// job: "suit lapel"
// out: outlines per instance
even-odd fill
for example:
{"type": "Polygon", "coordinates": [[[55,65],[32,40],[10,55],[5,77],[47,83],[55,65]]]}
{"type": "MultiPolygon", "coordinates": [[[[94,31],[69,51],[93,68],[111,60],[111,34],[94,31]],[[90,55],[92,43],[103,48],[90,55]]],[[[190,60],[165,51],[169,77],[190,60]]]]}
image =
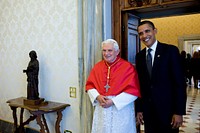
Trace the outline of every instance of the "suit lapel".
{"type": "Polygon", "coordinates": [[[154,59],[152,71],[152,75],[154,75],[154,74],[159,68],[160,60],[162,56],[163,50],[162,44],[159,42],[158,42],[155,54],[154,59]]]}
{"type": "Polygon", "coordinates": [[[147,71],[146,60],[146,48],[142,50],[142,58],[141,56],[142,60],[144,60],[146,61],[142,63],[145,63],[142,65],[146,66],[144,67],[147,71]]]}
{"type": "Polygon", "coordinates": [[[149,75],[147,68],[146,61],[146,48],[144,48],[141,52],[141,58],[143,59],[140,59],[145,61],[141,63],[143,63],[142,66],[144,72],[148,75],[149,75]]]}

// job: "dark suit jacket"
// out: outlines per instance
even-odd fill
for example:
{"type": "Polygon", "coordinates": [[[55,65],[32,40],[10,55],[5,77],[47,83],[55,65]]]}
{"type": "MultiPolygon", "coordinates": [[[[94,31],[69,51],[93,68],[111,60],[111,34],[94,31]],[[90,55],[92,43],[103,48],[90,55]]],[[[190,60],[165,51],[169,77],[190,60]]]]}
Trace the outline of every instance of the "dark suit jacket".
{"type": "Polygon", "coordinates": [[[182,69],[181,62],[180,54],[178,48],[172,45],[165,44],[158,42],[154,58],[154,61],[152,71],[152,75],[150,78],[146,65],[146,47],[136,55],[136,67],[138,74],[140,83],[141,93],[141,97],[136,102],[136,112],[143,112],[145,118],[148,119],[150,115],[156,114],[155,121],[160,122],[171,122],[172,114],[184,115],[186,110],[186,86],[182,69]],[[151,114],[153,110],[154,114],[151,114]]]}

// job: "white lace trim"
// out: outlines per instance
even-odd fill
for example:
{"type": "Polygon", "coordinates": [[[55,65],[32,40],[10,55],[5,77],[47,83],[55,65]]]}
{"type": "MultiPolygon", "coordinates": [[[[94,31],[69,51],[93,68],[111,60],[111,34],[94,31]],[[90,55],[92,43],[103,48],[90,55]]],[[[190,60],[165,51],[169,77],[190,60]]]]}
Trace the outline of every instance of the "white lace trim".
{"type": "MultiPolygon", "coordinates": [[[[93,120],[92,133],[136,133],[136,126],[135,119],[134,106],[133,102],[132,102],[120,110],[116,110],[118,109],[114,106],[112,106],[108,108],[103,108],[97,104],[95,108],[94,117],[93,115],[93,120]]],[[[113,97],[108,97],[111,98],[113,97]]]]}

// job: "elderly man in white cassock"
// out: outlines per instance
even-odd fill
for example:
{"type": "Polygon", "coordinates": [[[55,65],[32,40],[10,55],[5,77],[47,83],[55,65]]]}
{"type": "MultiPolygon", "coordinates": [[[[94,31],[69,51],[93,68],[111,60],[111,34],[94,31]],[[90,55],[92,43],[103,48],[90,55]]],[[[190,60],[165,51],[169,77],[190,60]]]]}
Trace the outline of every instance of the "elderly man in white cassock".
{"type": "Polygon", "coordinates": [[[89,96],[93,106],[95,106],[94,117],[93,115],[92,133],[136,133],[136,126],[135,117],[134,102],[140,94],[140,90],[137,72],[133,65],[127,61],[119,57],[119,52],[120,52],[118,44],[115,40],[109,39],[102,42],[102,48],[103,60],[99,62],[95,65],[91,71],[86,83],[86,91],[89,96]]]}

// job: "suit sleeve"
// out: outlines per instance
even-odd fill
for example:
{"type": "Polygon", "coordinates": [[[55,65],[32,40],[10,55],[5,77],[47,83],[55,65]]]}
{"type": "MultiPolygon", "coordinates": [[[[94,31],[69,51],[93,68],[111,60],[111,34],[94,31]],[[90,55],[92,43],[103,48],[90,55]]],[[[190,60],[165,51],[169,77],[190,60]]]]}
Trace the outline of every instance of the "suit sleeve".
{"type": "Polygon", "coordinates": [[[174,46],[172,46],[170,50],[171,54],[170,53],[171,57],[172,69],[171,68],[172,72],[173,75],[172,75],[174,83],[174,87],[175,91],[174,92],[176,96],[175,99],[175,108],[174,113],[180,115],[185,115],[186,111],[186,97],[187,99],[186,92],[186,83],[185,83],[183,67],[181,64],[181,58],[178,48],[174,46]]]}

